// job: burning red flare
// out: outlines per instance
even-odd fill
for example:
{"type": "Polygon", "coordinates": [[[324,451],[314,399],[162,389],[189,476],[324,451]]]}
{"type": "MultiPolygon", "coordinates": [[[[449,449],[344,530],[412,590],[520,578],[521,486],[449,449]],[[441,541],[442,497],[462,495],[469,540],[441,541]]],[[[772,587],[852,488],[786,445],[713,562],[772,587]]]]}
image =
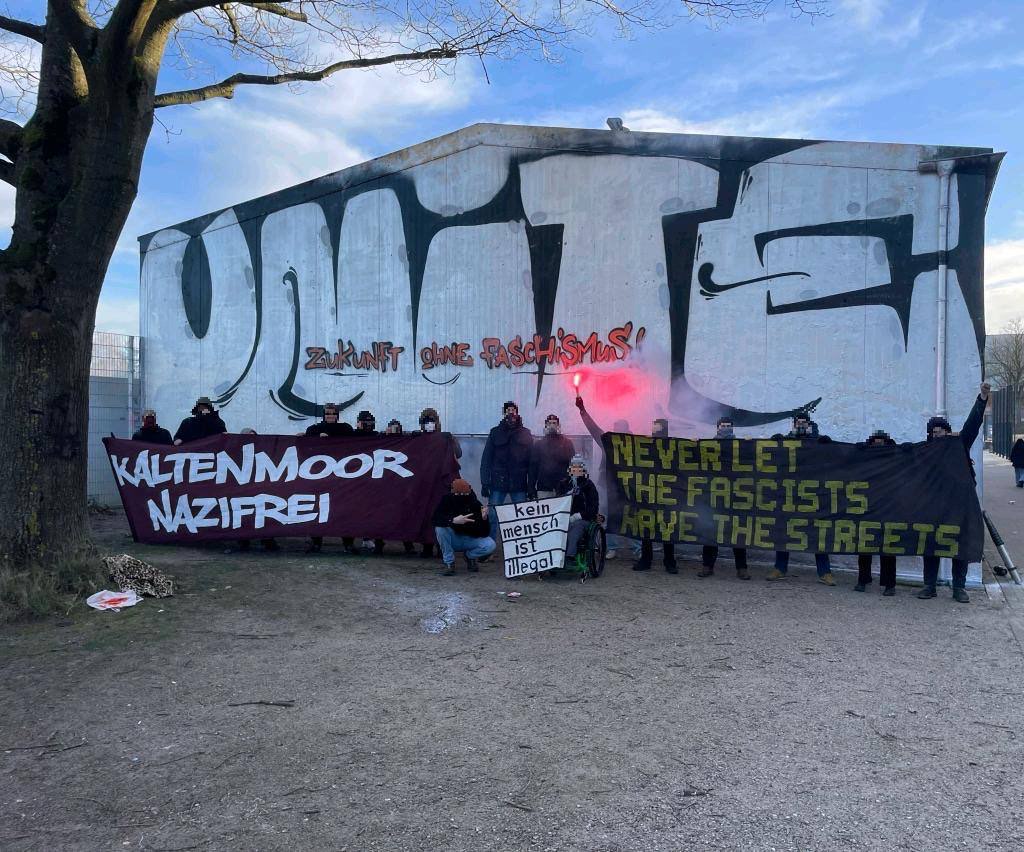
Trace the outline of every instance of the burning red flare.
{"type": "Polygon", "coordinates": [[[578,372],[574,374],[573,383],[574,387],[578,389],[581,381],[581,373],[578,372]]]}

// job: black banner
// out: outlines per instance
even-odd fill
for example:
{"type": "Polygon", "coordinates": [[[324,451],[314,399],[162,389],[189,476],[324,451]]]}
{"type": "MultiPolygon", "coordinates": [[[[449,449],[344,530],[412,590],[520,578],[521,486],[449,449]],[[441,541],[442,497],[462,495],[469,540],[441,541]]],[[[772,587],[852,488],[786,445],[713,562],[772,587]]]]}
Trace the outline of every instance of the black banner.
{"type": "Polygon", "coordinates": [[[106,437],[104,443],[135,540],[150,543],[179,543],[216,539],[245,539],[284,536],[344,536],[426,542],[433,541],[432,513],[459,471],[450,436],[444,434],[351,436],[329,438],[232,435],[228,433],[177,446],[160,446],[106,437]]]}
{"type": "Polygon", "coordinates": [[[772,550],[845,554],[930,555],[980,561],[984,545],[981,512],[968,459],[959,440],[949,439],[898,446],[878,446],[783,439],[688,440],[607,433],[603,437],[609,503],[609,532],[627,537],[772,550]]]}

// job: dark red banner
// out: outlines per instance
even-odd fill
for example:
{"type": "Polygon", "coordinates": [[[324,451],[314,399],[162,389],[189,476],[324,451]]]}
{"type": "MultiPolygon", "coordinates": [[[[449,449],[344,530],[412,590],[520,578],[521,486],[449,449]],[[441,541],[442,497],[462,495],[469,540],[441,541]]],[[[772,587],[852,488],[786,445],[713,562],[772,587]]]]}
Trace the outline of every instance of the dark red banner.
{"type": "Polygon", "coordinates": [[[184,543],[203,540],[265,538],[281,536],[346,536],[401,541],[432,541],[431,514],[459,472],[450,437],[441,433],[406,436],[316,438],[277,436],[220,435],[178,446],[161,446],[114,438],[103,439],[134,538],[145,543],[184,543]]]}

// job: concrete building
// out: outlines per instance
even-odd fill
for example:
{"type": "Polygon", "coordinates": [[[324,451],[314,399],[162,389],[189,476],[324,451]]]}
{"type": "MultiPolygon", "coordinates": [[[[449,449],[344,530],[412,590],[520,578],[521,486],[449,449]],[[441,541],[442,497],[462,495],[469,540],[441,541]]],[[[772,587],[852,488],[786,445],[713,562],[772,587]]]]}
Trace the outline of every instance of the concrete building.
{"type": "Polygon", "coordinates": [[[583,432],[572,406],[571,374],[583,372],[583,390],[600,422],[625,418],[639,430],[654,416],[668,416],[677,434],[707,434],[717,415],[730,412],[747,435],[777,431],[793,410],[811,404],[822,429],[840,440],[855,440],[883,425],[899,440],[920,439],[927,415],[946,408],[954,424],[968,412],[980,378],[984,337],[982,283],[984,212],[999,158],[986,149],[474,125],[459,132],[141,237],[145,399],[169,421],[187,412],[198,393],[216,398],[230,427],[293,432],[319,414],[323,401],[339,401],[351,415],[365,408],[413,427],[423,406],[437,407],[448,429],[480,435],[497,421],[503,400],[517,399],[528,425],[537,428],[550,410],[560,414],[569,432],[583,432]],[[939,176],[936,160],[950,162],[952,175],[939,176]],[[948,184],[948,216],[939,192],[948,184]]]}
{"type": "MultiPolygon", "coordinates": [[[[339,402],[350,421],[361,408],[414,429],[422,407],[437,407],[446,428],[463,435],[483,435],[499,418],[503,400],[518,400],[526,424],[537,433],[547,413],[559,413],[568,434],[585,434],[573,405],[573,374],[599,423],[646,431],[653,416],[668,417],[673,435],[708,436],[719,414],[731,414],[742,436],[778,433],[795,410],[810,407],[823,433],[852,442],[883,426],[899,441],[921,440],[927,417],[940,410],[958,427],[972,405],[982,373],[984,214],[1000,159],[991,149],[601,131],[480,124],[300,185],[142,236],[141,331],[146,343],[143,401],[169,423],[186,414],[200,393],[216,399],[230,430],[295,433],[319,416],[324,401],[339,402]]],[[[477,478],[472,451],[463,470],[477,478]]]]}

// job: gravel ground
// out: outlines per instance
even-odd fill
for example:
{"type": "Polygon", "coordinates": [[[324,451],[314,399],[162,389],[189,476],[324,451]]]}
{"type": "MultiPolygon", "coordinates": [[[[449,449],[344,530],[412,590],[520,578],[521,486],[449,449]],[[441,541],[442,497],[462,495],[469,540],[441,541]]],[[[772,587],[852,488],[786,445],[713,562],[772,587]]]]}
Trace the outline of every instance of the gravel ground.
{"type": "Polygon", "coordinates": [[[1024,849],[1020,791],[1024,757],[1016,719],[1024,692],[1021,604],[1013,589],[974,592],[969,606],[951,604],[948,589],[933,601],[917,601],[905,586],[892,598],[852,593],[852,577],[826,589],[805,568],[783,583],[737,581],[725,557],[714,578],[697,579],[692,562],[676,577],[657,570],[637,576],[619,560],[597,582],[504,582],[494,561],[477,575],[437,576],[436,566],[418,559],[305,556],[295,540],[280,554],[225,555],[218,549],[171,549],[132,545],[118,515],[97,524],[109,552],[129,551],[175,575],[178,594],[115,614],[74,608],[66,619],[12,629],[0,637],[0,800],[2,849],[458,850],[897,849],[1024,849]]]}

